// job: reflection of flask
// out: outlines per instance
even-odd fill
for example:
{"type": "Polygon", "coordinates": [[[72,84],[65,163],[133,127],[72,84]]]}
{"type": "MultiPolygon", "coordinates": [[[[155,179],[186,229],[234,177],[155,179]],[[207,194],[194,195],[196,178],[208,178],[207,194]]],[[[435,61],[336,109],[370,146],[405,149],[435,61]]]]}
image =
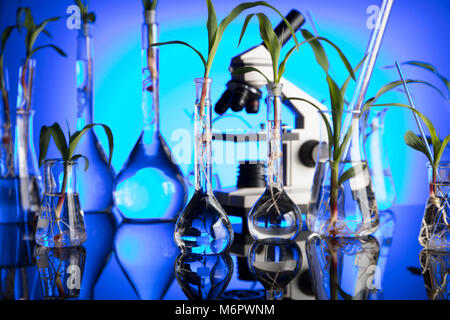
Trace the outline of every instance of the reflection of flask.
{"type": "Polygon", "coordinates": [[[19,224],[0,224],[0,300],[20,300],[39,299],[42,295],[39,284],[38,270],[33,262],[33,258],[34,242],[32,230],[29,224],[21,223],[19,224]]]}
{"type": "Polygon", "coordinates": [[[371,178],[377,204],[379,210],[384,210],[388,209],[394,205],[396,198],[396,193],[393,179],[384,141],[385,118],[388,108],[385,108],[380,111],[371,110],[371,112],[376,111],[375,115],[369,120],[365,137],[365,144],[371,178]]]}
{"type": "Polygon", "coordinates": [[[422,249],[420,253],[420,261],[424,282],[428,297],[431,300],[449,300],[450,296],[450,284],[449,286],[448,281],[450,266],[450,253],[446,252],[440,252],[426,249],[422,249]]]}
{"type": "Polygon", "coordinates": [[[159,51],[158,47],[152,47],[148,45],[157,41],[157,24],[155,20],[155,11],[144,11],[145,22],[142,27],[142,44],[143,82],[142,95],[143,129],[141,134],[118,176],[114,192],[114,201],[116,206],[120,211],[124,219],[131,221],[160,220],[175,219],[185,203],[187,190],[180,168],[174,163],[169,149],[160,132],[159,123],[159,51]]]}
{"type": "Polygon", "coordinates": [[[273,244],[258,242],[254,242],[249,250],[248,259],[248,264],[251,271],[265,288],[267,300],[275,300],[282,299],[283,292],[288,284],[294,279],[298,272],[302,263],[302,256],[299,246],[294,242],[289,242],[281,244],[273,244]]]}
{"type": "MultiPolygon", "coordinates": [[[[112,192],[114,181],[114,172],[112,168],[108,166],[108,162],[104,151],[94,130],[88,130],[83,138],[77,147],[77,152],[85,156],[89,159],[89,171],[80,171],[78,175],[78,183],[81,206],[84,212],[92,212],[105,211],[113,205],[112,192]]],[[[82,24],[77,41],[77,60],[76,64],[77,82],[77,103],[78,107],[77,116],[77,130],[81,130],[87,125],[93,123],[93,105],[94,101],[93,94],[93,42],[89,24],[82,24]]]]}
{"type": "Polygon", "coordinates": [[[228,253],[216,255],[200,255],[188,253],[180,253],[177,258],[175,264],[175,274],[178,282],[186,296],[191,300],[214,300],[219,298],[228,285],[233,273],[233,261],[228,253]]]}
{"type": "Polygon", "coordinates": [[[34,254],[39,271],[39,275],[43,292],[44,299],[64,299],[77,298],[80,292],[86,255],[85,247],[79,246],[78,247],[58,248],[36,247],[34,254]]]}
{"type": "Polygon", "coordinates": [[[321,238],[314,234],[308,240],[306,244],[306,249],[311,277],[316,298],[320,300],[367,300],[370,291],[374,288],[374,280],[379,252],[379,246],[377,241],[374,237],[346,238],[342,237],[336,238],[321,238]]]}
{"type": "Polygon", "coordinates": [[[197,96],[195,107],[195,122],[194,126],[195,136],[195,192],[190,200],[177,220],[174,237],[177,246],[184,252],[189,252],[203,255],[208,254],[219,254],[230,249],[234,235],[230,220],[213,193],[212,186],[212,167],[211,158],[212,154],[211,147],[212,138],[211,127],[211,101],[210,97],[211,79],[199,78],[195,80],[197,96]]]}
{"type": "Polygon", "coordinates": [[[267,103],[267,150],[268,154],[267,167],[267,185],[265,191],[253,206],[248,215],[248,224],[250,233],[255,240],[274,241],[294,240],[301,228],[302,224],[302,219],[300,210],[296,204],[292,201],[285,191],[283,185],[282,153],[281,102],[282,104],[281,92],[282,84],[271,84],[267,85],[268,94],[267,103]]]}
{"type": "Polygon", "coordinates": [[[114,242],[114,251],[118,262],[128,279],[139,299],[146,300],[158,300],[163,298],[174,278],[173,270],[172,268],[177,255],[178,251],[172,240],[174,226],[174,222],[163,222],[134,224],[123,222],[116,231],[114,242]]]}
{"type": "Polygon", "coordinates": [[[20,199],[22,214],[24,214],[26,220],[35,218],[40,208],[40,203],[42,191],[42,182],[35,149],[33,135],[33,94],[35,81],[36,61],[31,58],[25,66],[20,66],[16,114],[15,144],[14,148],[15,152],[14,163],[17,176],[20,182],[20,199]]]}

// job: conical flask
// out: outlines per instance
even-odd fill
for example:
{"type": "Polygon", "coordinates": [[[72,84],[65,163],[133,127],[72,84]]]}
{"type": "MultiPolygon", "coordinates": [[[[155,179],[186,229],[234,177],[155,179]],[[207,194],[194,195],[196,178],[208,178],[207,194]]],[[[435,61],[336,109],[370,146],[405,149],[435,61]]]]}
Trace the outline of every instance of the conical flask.
{"type": "MultiPolygon", "coordinates": [[[[93,212],[106,211],[112,207],[113,203],[112,194],[115,178],[115,174],[113,168],[108,165],[108,160],[97,136],[94,130],[88,130],[77,147],[78,152],[86,156],[89,160],[89,171],[80,171],[78,174],[78,184],[81,207],[85,213],[93,212]]],[[[76,64],[77,86],[77,130],[82,130],[84,126],[93,123],[93,39],[90,30],[90,24],[83,24],[77,39],[77,59],[76,64]]]]}
{"type": "Polygon", "coordinates": [[[145,22],[142,27],[142,44],[143,82],[142,95],[143,129],[141,134],[118,176],[113,193],[114,203],[125,220],[133,221],[167,220],[174,219],[184,206],[187,195],[187,190],[183,176],[178,166],[173,160],[169,149],[160,132],[159,121],[159,49],[155,47],[150,47],[149,43],[157,42],[157,32],[158,26],[155,20],[155,11],[144,11],[145,22]]]}
{"type": "Polygon", "coordinates": [[[212,154],[211,143],[212,143],[211,120],[211,106],[210,91],[212,79],[208,78],[198,78],[195,80],[197,96],[195,107],[194,136],[195,142],[195,192],[178,219],[175,228],[174,239],[178,247],[184,252],[194,253],[202,255],[219,254],[230,249],[234,235],[231,223],[227,215],[213,193],[212,186],[212,164],[211,160],[212,154]]]}
{"type": "Polygon", "coordinates": [[[39,169],[34,143],[33,134],[33,118],[34,114],[33,105],[33,101],[34,81],[36,69],[36,60],[30,59],[20,67],[19,74],[18,95],[17,99],[14,156],[14,162],[16,175],[19,179],[20,208],[25,220],[37,219],[37,215],[40,209],[43,188],[41,175],[39,169]]]}
{"type": "Polygon", "coordinates": [[[283,161],[282,150],[281,105],[282,101],[281,96],[282,84],[270,83],[267,86],[268,93],[267,104],[267,145],[268,143],[267,180],[266,189],[262,195],[253,206],[248,215],[248,224],[250,233],[253,238],[258,241],[266,241],[277,242],[295,239],[302,226],[302,219],[300,210],[287,194],[284,189],[283,182],[282,165],[283,161]]]}

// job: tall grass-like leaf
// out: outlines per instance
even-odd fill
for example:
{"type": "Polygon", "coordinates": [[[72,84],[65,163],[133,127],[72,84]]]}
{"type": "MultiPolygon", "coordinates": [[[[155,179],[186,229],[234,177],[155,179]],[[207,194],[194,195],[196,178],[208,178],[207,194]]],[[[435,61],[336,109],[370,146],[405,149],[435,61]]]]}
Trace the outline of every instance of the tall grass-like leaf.
{"type": "Polygon", "coordinates": [[[6,44],[12,33],[12,31],[17,27],[15,26],[7,26],[3,31],[1,37],[1,41],[0,54],[3,55],[6,44]]]}
{"type": "Polygon", "coordinates": [[[258,69],[254,67],[240,67],[234,70],[233,69],[232,75],[241,75],[250,72],[256,72],[260,74],[265,78],[267,82],[270,82],[270,79],[262,72],[258,69]]]}
{"type": "Polygon", "coordinates": [[[45,45],[34,48],[31,52],[32,56],[33,55],[38,51],[47,48],[51,48],[55,50],[58,54],[64,57],[67,57],[67,54],[60,48],[54,45],[50,44],[49,45],[45,45]]]}
{"type": "MultiPolygon", "coordinates": [[[[315,56],[317,62],[322,68],[325,72],[327,74],[328,74],[329,68],[329,63],[328,58],[324,49],[322,45],[319,41],[311,41],[310,44],[311,47],[315,56]]],[[[304,38],[306,39],[310,39],[314,38],[314,35],[306,29],[302,29],[301,32],[304,38]]]]}
{"type": "Polygon", "coordinates": [[[83,155],[79,154],[72,156],[72,160],[75,161],[80,160],[78,159],[83,158],[85,162],[85,169],[83,170],[87,171],[89,167],[89,161],[87,157],[83,155]]]}
{"type": "Polygon", "coordinates": [[[42,165],[47,155],[51,135],[49,130],[47,126],[43,126],[41,129],[40,133],[39,144],[40,149],[39,156],[39,166],[43,166],[42,165]]]}
{"type": "Polygon", "coordinates": [[[404,137],[405,143],[410,147],[420,152],[424,153],[430,162],[431,163],[433,162],[431,153],[430,155],[428,151],[428,150],[423,140],[416,135],[416,134],[409,130],[405,133],[404,137]]]}
{"type": "Polygon", "coordinates": [[[367,165],[365,164],[354,164],[351,168],[347,169],[340,177],[338,181],[338,187],[348,180],[354,177],[358,174],[362,172],[367,169],[367,165]]]}
{"type": "Polygon", "coordinates": [[[52,126],[48,127],[48,131],[49,131],[54,141],[56,146],[58,149],[64,160],[69,160],[67,142],[64,134],[61,128],[58,123],[54,123],[52,126]]]}
{"type": "Polygon", "coordinates": [[[195,48],[189,44],[183,41],[166,41],[168,42],[164,42],[154,43],[149,46],[158,46],[172,44],[176,44],[185,46],[191,49],[199,56],[202,61],[204,67],[207,68],[207,62],[202,53],[195,48]]]}
{"type": "Polygon", "coordinates": [[[209,53],[213,45],[218,26],[217,22],[217,18],[214,6],[211,0],[206,0],[208,9],[207,29],[208,33],[208,47],[209,53]]]}

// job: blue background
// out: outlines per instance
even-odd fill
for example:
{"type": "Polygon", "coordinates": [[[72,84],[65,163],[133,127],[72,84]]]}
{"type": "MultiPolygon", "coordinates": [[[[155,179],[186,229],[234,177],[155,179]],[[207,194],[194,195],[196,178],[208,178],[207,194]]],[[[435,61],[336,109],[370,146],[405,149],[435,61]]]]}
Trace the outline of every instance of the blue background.
{"type": "MultiPolygon", "coordinates": [[[[91,0],[91,10],[96,11],[97,21],[93,29],[95,44],[95,122],[105,123],[112,128],[115,138],[114,168],[119,171],[139,136],[142,118],[141,110],[140,31],[142,20],[142,3],[137,0],[91,0]]],[[[396,0],[368,95],[372,96],[384,83],[398,79],[396,72],[379,68],[395,61],[420,60],[433,63],[443,75],[450,76],[450,62],[447,51],[450,47],[449,36],[450,3],[445,1],[396,0]]],[[[43,44],[50,40],[65,50],[69,57],[63,58],[51,51],[41,51],[36,56],[38,65],[35,96],[35,142],[37,146],[40,126],[56,122],[65,123],[66,118],[75,128],[76,96],[76,81],[75,68],[77,31],[68,29],[64,19],[47,27],[55,39],[49,40],[44,36],[38,41],[43,44]]],[[[294,7],[303,12],[310,10],[317,23],[319,34],[329,38],[340,46],[355,66],[363,55],[371,33],[366,24],[370,14],[366,11],[370,5],[382,3],[374,0],[300,0],[270,1],[284,14],[294,7]]],[[[193,79],[202,75],[202,66],[197,56],[180,46],[167,46],[161,49],[161,130],[171,148],[178,142],[170,138],[174,130],[181,128],[192,131],[190,116],[195,95],[193,79]]],[[[417,130],[411,112],[392,109],[387,116],[386,150],[389,156],[400,204],[424,204],[427,192],[427,176],[424,156],[407,148],[402,137],[407,129],[417,130]]],[[[178,40],[188,41],[203,52],[207,51],[206,6],[204,1],[161,0],[158,9],[161,41],[178,40]]],[[[237,49],[237,41],[244,17],[240,17],[227,29],[215,60],[211,76],[214,80],[212,95],[214,102],[220,97],[230,76],[227,70],[231,57],[260,42],[257,26],[251,24],[241,46],[237,49]]],[[[284,76],[320,101],[327,98],[327,88],[323,72],[314,62],[311,50],[306,47],[293,55],[284,76]]],[[[14,23],[16,6],[31,6],[37,22],[52,16],[63,15],[72,1],[58,0],[20,1],[0,0],[0,27],[14,23]]],[[[442,137],[448,134],[449,105],[430,88],[415,85],[412,90],[418,108],[432,120],[442,137]]],[[[20,62],[24,55],[23,39],[15,32],[7,48],[6,65],[9,70],[12,94],[17,92],[17,74],[20,62]]],[[[233,185],[235,180],[235,165],[222,165],[215,167],[224,186],[233,185]]],[[[215,0],[214,4],[220,21],[240,0],[215,0]]],[[[426,79],[442,87],[433,76],[417,69],[405,67],[406,77],[426,79]]],[[[333,74],[341,84],[346,75],[337,56],[330,53],[333,74]]],[[[242,119],[232,117],[217,122],[217,128],[243,127],[242,119]]],[[[255,127],[265,118],[261,111],[258,115],[239,114],[255,127]]],[[[393,91],[384,101],[406,102],[402,93],[393,91]]],[[[264,10],[276,25],[279,20],[273,13],[264,10]]],[[[190,170],[188,163],[180,166],[185,174],[190,170]]],[[[99,132],[102,142],[107,146],[105,137],[99,132]]],[[[109,267],[111,273],[118,266],[113,264],[109,267]]],[[[409,225],[404,225],[405,233],[409,225]]]]}

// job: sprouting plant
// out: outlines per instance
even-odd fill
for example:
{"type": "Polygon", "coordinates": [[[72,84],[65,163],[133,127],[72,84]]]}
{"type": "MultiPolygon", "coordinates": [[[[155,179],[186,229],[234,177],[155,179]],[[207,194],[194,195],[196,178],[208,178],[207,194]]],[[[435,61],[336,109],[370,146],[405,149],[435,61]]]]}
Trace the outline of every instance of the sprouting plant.
{"type": "Polygon", "coordinates": [[[108,165],[111,165],[114,146],[114,142],[111,129],[107,125],[101,124],[88,124],[82,129],[72,134],[68,131],[68,141],[67,141],[63,131],[58,123],[55,123],[51,126],[42,126],[40,133],[39,148],[40,149],[39,156],[39,166],[42,166],[47,154],[51,136],[60,154],[64,164],[64,170],[61,190],[55,212],[56,222],[61,233],[60,222],[61,213],[66,196],[65,192],[67,185],[67,180],[68,172],[67,174],[68,163],[71,161],[76,161],[82,157],[85,161],[85,171],[87,171],[89,166],[89,161],[87,157],[81,154],[75,154],[76,147],[85,133],[96,126],[101,126],[104,130],[107,136],[109,145],[109,158],[108,165]]]}
{"type": "Polygon", "coordinates": [[[60,17],[55,17],[49,18],[37,25],[36,24],[32,15],[30,7],[18,7],[16,15],[16,27],[20,33],[24,28],[26,30],[25,41],[25,58],[20,79],[23,91],[23,99],[20,108],[24,108],[28,114],[31,106],[30,102],[31,96],[30,97],[31,89],[27,87],[27,80],[26,78],[27,72],[34,72],[34,70],[27,70],[30,60],[36,52],[46,48],[53,48],[59,55],[66,57],[66,53],[60,48],[53,44],[48,44],[39,46],[35,46],[38,36],[42,33],[46,34],[47,36],[51,38],[50,33],[45,28],[50,22],[54,22],[60,19],[60,17]]]}
{"type": "Polygon", "coordinates": [[[89,1],[84,2],[81,0],[75,0],[76,5],[78,6],[80,10],[81,20],[83,24],[83,25],[87,25],[90,23],[95,23],[96,19],[96,16],[94,12],[89,12],[89,1]]]}
{"type": "Polygon", "coordinates": [[[13,148],[12,131],[10,108],[9,92],[7,87],[5,71],[4,64],[4,56],[6,44],[12,32],[15,28],[15,26],[8,26],[1,32],[0,57],[0,85],[1,97],[3,104],[3,109],[4,119],[3,128],[0,128],[1,131],[3,131],[2,141],[0,141],[0,144],[4,144],[7,151],[6,160],[6,176],[13,176],[14,174],[13,148]]]}
{"type": "MultiPolygon", "coordinates": [[[[189,47],[197,53],[203,63],[204,69],[203,78],[208,79],[214,59],[226,28],[245,10],[258,6],[262,6],[267,7],[277,12],[284,20],[290,29],[291,33],[295,34],[288,22],[278,10],[269,4],[263,1],[249,2],[242,3],[235,7],[230,13],[230,14],[223,19],[219,25],[217,21],[217,18],[213,4],[211,0],[206,0],[208,11],[207,27],[208,33],[208,54],[206,58],[204,56],[201,52],[186,42],[180,41],[171,41],[152,44],[155,46],[170,44],[180,44],[189,47]]],[[[204,85],[201,96],[200,103],[200,117],[203,118],[206,95],[207,81],[204,81],[204,85]]],[[[294,38],[297,44],[297,41],[295,37],[294,38]]]]}

